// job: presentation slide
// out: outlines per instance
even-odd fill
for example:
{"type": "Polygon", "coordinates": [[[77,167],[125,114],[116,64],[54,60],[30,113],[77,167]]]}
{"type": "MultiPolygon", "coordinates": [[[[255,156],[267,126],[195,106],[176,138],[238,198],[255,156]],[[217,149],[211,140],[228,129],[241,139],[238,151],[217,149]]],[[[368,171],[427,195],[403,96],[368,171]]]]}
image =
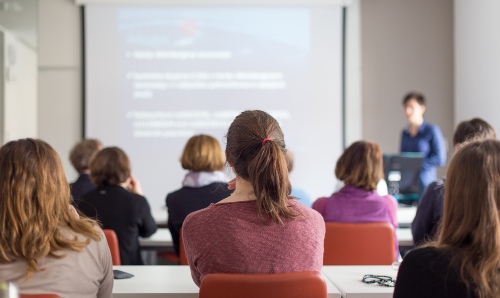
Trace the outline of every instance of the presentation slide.
{"type": "MultiPolygon", "coordinates": [[[[179,160],[186,141],[195,134],[209,134],[218,139],[224,149],[227,130],[235,116],[244,110],[259,109],[269,113],[279,121],[284,133],[287,146],[295,155],[295,167],[291,175],[292,187],[304,190],[313,199],[331,194],[335,186],[334,166],[342,150],[342,9],[340,5],[307,7],[286,6],[258,7],[191,7],[86,5],[85,13],[85,136],[100,139],[105,146],[118,146],[125,150],[131,161],[133,174],[140,182],[152,208],[164,207],[166,194],[180,188],[186,171],[182,169],[179,160]]],[[[226,171],[229,180],[232,174],[229,167],[226,171]]]]}

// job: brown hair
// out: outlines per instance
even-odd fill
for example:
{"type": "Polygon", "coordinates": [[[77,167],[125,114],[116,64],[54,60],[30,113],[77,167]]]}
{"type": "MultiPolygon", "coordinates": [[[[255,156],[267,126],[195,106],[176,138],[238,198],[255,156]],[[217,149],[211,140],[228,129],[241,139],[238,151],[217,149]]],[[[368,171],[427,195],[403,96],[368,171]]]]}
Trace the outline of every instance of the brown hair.
{"type": "Polygon", "coordinates": [[[87,218],[76,218],[69,208],[71,197],[69,188],[60,158],[52,147],[42,140],[30,139],[22,139],[9,142],[0,148],[0,203],[0,263],[12,262],[11,256],[26,260],[28,267],[26,278],[30,277],[33,272],[43,270],[37,260],[50,255],[57,258],[65,257],[55,252],[65,249],[81,251],[91,240],[81,241],[75,237],[69,238],[61,233],[60,228],[66,228],[96,240],[100,240],[100,234],[95,228],[96,222],[87,218]]]}
{"type": "Polygon", "coordinates": [[[365,141],[359,141],[350,145],[343,153],[337,162],[335,170],[335,175],[347,185],[351,185],[357,187],[367,190],[375,190],[379,181],[383,176],[383,168],[382,153],[378,144],[365,141]]]}
{"type": "Polygon", "coordinates": [[[425,96],[421,93],[419,92],[413,91],[406,94],[403,99],[403,105],[406,105],[407,102],[413,99],[415,99],[419,105],[425,106],[426,102],[425,96]]]}
{"type": "Polygon", "coordinates": [[[184,169],[196,172],[207,171],[211,172],[221,170],[224,168],[225,157],[220,145],[216,139],[208,135],[199,134],[190,138],[186,144],[180,160],[183,168],[184,169]]]}
{"type": "Polygon", "coordinates": [[[437,242],[429,245],[449,250],[453,253],[452,265],[460,270],[461,279],[469,288],[473,287],[478,297],[500,297],[500,221],[499,217],[500,199],[500,142],[492,139],[472,142],[466,145],[455,154],[449,165],[445,187],[443,216],[437,242]]]}
{"type": "Polygon", "coordinates": [[[273,223],[283,223],[282,218],[290,219],[297,215],[288,207],[288,201],[291,189],[285,157],[285,146],[284,137],[278,122],[267,113],[259,110],[244,111],[235,118],[228,130],[226,152],[228,161],[233,167],[237,175],[246,180],[251,182],[257,201],[259,217],[263,218],[261,214],[266,214],[273,223]]]}
{"type": "Polygon", "coordinates": [[[473,118],[473,119],[461,122],[457,127],[454,133],[453,140],[455,146],[468,141],[490,138],[496,138],[496,133],[493,127],[487,122],[480,118],[473,118]]]}
{"type": "Polygon", "coordinates": [[[129,159],[123,150],[117,147],[107,147],[98,152],[96,156],[92,160],[90,164],[91,179],[97,186],[110,185],[118,185],[126,181],[131,176],[131,171],[129,159]]]}
{"type": "Polygon", "coordinates": [[[69,158],[71,163],[77,172],[81,172],[85,170],[89,169],[89,164],[92,157],[99,151],[102,146],[101,142],[96,139],[85,139],[75,145],[70,152],[69,158]]]}

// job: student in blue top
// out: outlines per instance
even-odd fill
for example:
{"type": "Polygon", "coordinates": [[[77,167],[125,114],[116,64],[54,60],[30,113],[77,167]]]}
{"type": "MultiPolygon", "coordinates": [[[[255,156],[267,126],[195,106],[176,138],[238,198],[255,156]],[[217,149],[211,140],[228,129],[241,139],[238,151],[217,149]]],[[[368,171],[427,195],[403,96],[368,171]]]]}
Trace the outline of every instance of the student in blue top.
{"type": "Polygon", "coordinates": [[[424,158],[420,175],[420,193],[433,181],[437,179],[437,174],[436,167],[440,167],[446,165],[446,151],[443,136],[438,126],[429,123],[424,120],[423,116],[425,112],[425,98],[423,94],[416,92],[410,92],[404,97],[403,101],[404,111],[408,121],[408,126],[403,130],[402,135],[400,152],[419,152],[424,154],[424,158]]]}

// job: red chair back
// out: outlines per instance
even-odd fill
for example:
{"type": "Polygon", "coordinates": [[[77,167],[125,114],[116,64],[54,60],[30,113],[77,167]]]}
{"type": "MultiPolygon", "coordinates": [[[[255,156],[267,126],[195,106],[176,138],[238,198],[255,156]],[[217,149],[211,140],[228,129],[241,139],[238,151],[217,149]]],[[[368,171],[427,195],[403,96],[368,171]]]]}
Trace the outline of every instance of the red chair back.
{"type": "Polygon", "coordinates": [[[272,274],[208,274],[203,279],[200,287],[199,298],[253,298],[257,297],[262,298],[307,298],[311,297],[320,298],[327,298],[327,287],[324,279],[319,272],[311,271],[307,272],[299,272],[272,274]]]}
{"type": "Polygon", "coordinates": [[[180,265],[188,265],[188,262],[184,246],[182,235],[182,233],[180,233],[179,238],[179,257],[180,265]]]}
{"type": "Polygon", "coordinates": [[[109,229],[103,229],[111,254],[112,260],[112,264],[115,265],[121,265],[120,252],[119,248],[119,244],[116,233],[113,230],[109,229]]]}
{"type": "Polygon", "coordinates": [[[325,240],[323,265],[390,265],[394,261],[396,256],[395,247],[395,235],[393,226],[387,222],[373,223],[341,223],[327,222],[325,240]]]}

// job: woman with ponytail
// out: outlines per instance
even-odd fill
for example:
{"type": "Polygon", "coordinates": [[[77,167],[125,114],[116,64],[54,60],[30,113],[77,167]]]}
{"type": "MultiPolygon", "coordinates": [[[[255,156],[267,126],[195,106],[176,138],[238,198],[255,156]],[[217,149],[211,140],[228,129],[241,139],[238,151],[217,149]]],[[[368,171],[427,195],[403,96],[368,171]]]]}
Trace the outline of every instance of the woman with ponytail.
{"type": "Polygon", "coordinates": [[[226,152],[227,162],[236,175],[234,192],[227,198],[202,210],[190,214],[185,220],[182,231],[185,249],[194,282],[199,286],[205,274],[216,273],[277,273],[303,271],[320,271],[322,266],[325,228],[323,219],[319,213],[295,201],[290,195],[291,188],[285,156],[286,151],[283,133],[277,121],[267,113],[257,110],[244,112],[235,118],[228,131],[226,152]]]}

